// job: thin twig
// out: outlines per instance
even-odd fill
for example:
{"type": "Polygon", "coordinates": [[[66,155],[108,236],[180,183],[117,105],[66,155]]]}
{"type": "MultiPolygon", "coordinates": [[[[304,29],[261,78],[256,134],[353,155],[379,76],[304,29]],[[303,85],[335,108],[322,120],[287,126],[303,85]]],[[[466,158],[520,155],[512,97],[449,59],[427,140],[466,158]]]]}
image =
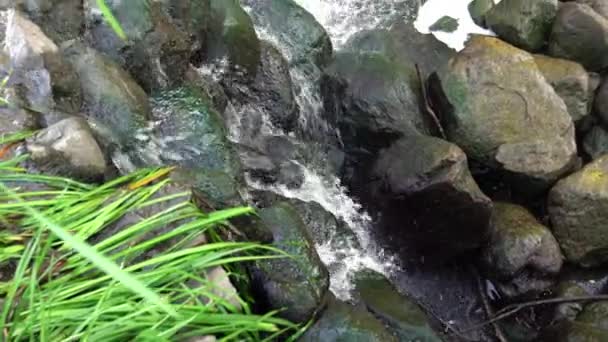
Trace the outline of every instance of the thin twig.
{"type": "MultiPolygon", "coordinates": [[[[489,302],[487,298],[486,293],[487,287],[483,285],[483,282],[477,270],[474,270],[475,274],[476,274],[477,286],[480,298],[487,316],[487,317],[491,317],[495,316],[494,311],[489,302]]],[[[501,342],[508,342],[508,341],[497,322],[492,322],[491,324],[494,330],[496,338],[501,342]]]]}
{"type": "Polygon", "coordinates": [[[577,302],[602,301],[608,300],[608,295],[595,295],[593,296],[582,296],[566,298],[562,297],[542,300],[538,300],[509,305],[498,311],[494,317],[482,323],[472,326],[460,331],[460,333],[464,333],[482,328],[483,327],[494,323],[509,317],[526,308],[543,305],[568,303],[577,302]]]}
{"type": "Polygon", "coordinates": [[[432,119],[439,133],[443,139],[446,139],[446,135],[440,121],[434,111],[430,105],[430,102],[427,91],[427,85],[425,80],[422,75],[419,65],[415,64],[416,73],[419,80],[421,91],[423,107],[426,112],[432,119]]]}

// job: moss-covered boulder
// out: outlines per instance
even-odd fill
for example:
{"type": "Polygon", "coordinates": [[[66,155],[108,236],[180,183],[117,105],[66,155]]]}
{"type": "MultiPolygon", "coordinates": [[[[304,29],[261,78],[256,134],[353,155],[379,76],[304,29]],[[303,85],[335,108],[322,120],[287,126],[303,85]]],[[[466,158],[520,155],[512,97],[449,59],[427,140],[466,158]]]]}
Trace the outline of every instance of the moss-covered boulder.
{"type": "Polygon", "coordinates": [[[543,47],[549,34],[558,9],[558,0],[537,0],[533,1],[525,0],[503,0],[490,9],[485,15],[485,24],[491,29],[500,37],[511,44],[530,51],[536,51],[543,47]]]}
{"type": "Polygon", "coordinates": [[[387,331],[382,322],[377,319],[362,306],[357,306],[339,301],[334,298],[329,300],[327,307],[316,323],[309,327],[306,332],[300,339],[300,341],[307,342],[340,342],[344,341],[361,342],[396,342],[400,340],[387,331]]]}
{"type": "Polygon", "coordinates": [[[543,291],[552,285],[554,281],[553,277],[558,274],[562,267],[563,259],[558,243],[549,229],[538,222],[535,217],[524,208],[517,205],[505,203],[494,203],[491,221],[489,239],[483,250],[483,263],[498,286],[498,290],[507,297],[514,297],[531,293],[543,291]]]}
{"type": "Polygon", "coordinates": [[[380,227],[387,231],[384,235],[389,236],[396,245],[395,247],[422,251],[430,259],[447,259],[478,248],[482,245],[486,236],[490,217],[491,200],[482,193],[469,172],[467,158],[463,151],[455,145],[440,139],[421,135],[413,135],[398,140],[389,148],[381,152],[374,166],[368,181],[369,205],[380,213],[380,227]]]}
{"type": "Polygon", "coordinates": [[[568,2],[561,4],[552,29],[549,44],[549,53],[553,56],[573,60],[580,63],[587,69],[593,71],[599,71],[608,65],[608,19],[599,14],[586,4],[575,2],[568,2]]]}
{"type": "Polygon", "coordinates": [[[206,59],[211,61],[226,58],[232,67],[243,72],[248,76],[255,76],[258,65],[260,61],[260,44],[251,19],[247,13],[240,5],[238,0],[210,0],[210,9],[211,11],[208,36],[206,59]]]}
{"type": "Polygon", "coordinates": [[[193,88],[177,88],[172,90],[164,91],[151,99],[153,108],[152,121],[162,123],[155,125],[151,131],[152,139],[147,143],[145,148],[139,149],[138,156],[148,165],[176,165],[186,168],[222,172],[237,180],[242,179],[242,170],[239,158],[232,144],[227,137],[227,130],[221,116],[213,107],[211,100],[198,90],[193,88]]]}
{"type": "Polygon", "coordinates": [[[355,279],[355,292],[359,301],[376,317],[382,321],[387,327],[389,331],[401,341],[440,342],[441,340],[432,329],[428,318],[418,305],[408,298],[400,294],[385,277],[371,270],[364,270],[356,274],[355,279]]]}
{"type": "Polygon", "coordinates": [[[493,0],[474,0],[469,3],[468,8],[469,13],[474,22],[478,25],[482,27],[486,27],[485,16],[490,9],[495,5],[493,0]]]}
{"type": "Polygon", "coordinates": [[[252,286],[258,297],[258,301],[269,308],[282,310],[279,315],[297,323],[303,323],[311,319],[314,313],[320,310],[328,292],[329,284],[329,276],[316,251],[311,237],[296,210],[288,202],[280,202],[270,207],[259,210],[259,215],[263,224],[271,233],[273,237],[273,246],[278,248],[289,254],[292,257],[258,261],[252,268],[252,286]]]}
{"type": "Polygon", "coordinates": [[[93,126],[104,139],[105,145],[114,144],[128,148],[135,144],[137,131],[144,128],[147,120],[151,118],[151,110],[146,93],[124,69],[107,57],[94,50],[78,42],[74,42],[64,48],[64,53],[76,70],[82,91],[83,101],[82,109],[87,118],[99,124],[93,126]]]}
{"type": "Polygon", "coordinates": [[[439,19],[433,24],[429,27],[429,30],[433,32],[439,31],[440,32],[444,32],[451,33],[457,30],[459,26],[459,20],[449,16],[444,16],[439,19]]]}
{"type": "Polygon", "coordinates": [[[585,266],[597,266],[608,261],[608,235],[605,228],[608,223],[608,156],[604,156],[597,159],[579,171],[559,181],[550,192],[549,197],[548,207],[554,233],[567,260],[573,263],[585,266]]]}
{"type": "Polygon", "coordinates": [[[332,55],[332,43],[326,31],[316,20],[313,16],[300,6],[294,0],[271,1],[243,0],[242,2],[249,7],[249,11],[256,25],[267,28],[279,41],[281,46],[285,48],[286,57],[291,64],[304,64],[312,62],[319,67],[326,65],[329,61],[332,55]]]}
{"type": "Polygon", "coordinates": [[[593,93],[595,90],[592,85],[588,74],[584,68],[578,63],[562,59],[549,57],[542,55],[534,55],[534,59],[537,66],[540,71],[556,92],[563,100],[573,121],[577,123],[589,114],[591,107],[590,101],[593,97],[593,93]]]}
{"type": "Polygon", "coordinates": [[[473,36],[464,48],[438,75],[439,85],[434,84],[434,93],[438,93],[438,104],[441,109],[442,121],[449,140],[460,146],[470,158],[494,170],[511,176],[511,184],[523,191],[530,192],[544,190],[570,169],[576,159],[574,125],[563,100],[558,96],[539,70],[532,55],[493,37],[473,36]]]}

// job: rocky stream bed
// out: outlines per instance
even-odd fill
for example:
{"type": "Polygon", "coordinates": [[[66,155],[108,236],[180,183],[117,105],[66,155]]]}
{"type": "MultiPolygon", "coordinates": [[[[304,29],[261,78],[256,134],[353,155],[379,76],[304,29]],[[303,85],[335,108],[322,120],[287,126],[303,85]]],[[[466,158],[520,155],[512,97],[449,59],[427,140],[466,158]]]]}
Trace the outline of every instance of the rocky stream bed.
{"type": "MultiPolygon", "coordinates": [[[[215,210],[245,204],[256,206],[260,218],[233,222],[252,241],[268,242],[294,255],[294,259],[268,260],[249,267],[258,310],[282,309],[280,316],[298,323],[313,322],[301,341],[493,341],[497,330],[509,341],[608,341],[608,302],[572,303],[531,307],[493,325],[468,330],[510,303],[547,298],[603,294],[608,276],[608,82],[603,73],[608,66],[608,1],[504,0],[495,5],[492,0],[475,0],[468,6],[473,20],[497,36],[472,35],[462,50],[454,51],[431,34],[422,34],[413,26],[420,1],[360,1],[348,18],[316,18],[294,0],[107,0],[129,39],[121,40],[104,21],[95,0],[0,0],[0,74],[9,77],[3,92],[10,105],[0,108],[0,135],[25,130],[41,130],[15,151],[31,154],[30,171],[56,174],[90,182],[106,180],[142,167],[177,165],[176,179],[190,187],[215,210]],[[341,29],[340,34],[323,27],[319,21],[341,29]]],[[[455,20],[441,19],[454,29],[455,20]]]]}

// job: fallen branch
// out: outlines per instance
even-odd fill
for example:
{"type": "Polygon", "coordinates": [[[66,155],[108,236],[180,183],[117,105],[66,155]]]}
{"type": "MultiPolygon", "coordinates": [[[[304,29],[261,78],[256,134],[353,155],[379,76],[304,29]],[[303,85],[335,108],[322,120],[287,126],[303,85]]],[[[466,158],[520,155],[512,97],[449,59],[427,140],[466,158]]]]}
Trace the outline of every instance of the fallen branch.
{"type": "Polygon", "coordinates": [[[432,119],[439,133],[443,139],[447,138],[444,130],[439,119],[430,105],[430,102],[427,91],[427,85],[425,80],[422,75],[419,65],[415,64],[416,71],[420,84],[422,99],[423,108],[426,112],[432,119]]]}
{"type": "Polygon", "coordinates": [[[493,324],[499,321],[507,318],[515,314],[524,309],[542,305],[557,304],[579,302],[602,301],[608,301],[608,295],[596,295],[592,296],[581,296],[566,298],[562,297],[542,300],[538,300],[514,304],[509,305],[498,311],[494,317],[488,320],[460,331],[460,334],[480,329],[490,324],[493,324]]]}

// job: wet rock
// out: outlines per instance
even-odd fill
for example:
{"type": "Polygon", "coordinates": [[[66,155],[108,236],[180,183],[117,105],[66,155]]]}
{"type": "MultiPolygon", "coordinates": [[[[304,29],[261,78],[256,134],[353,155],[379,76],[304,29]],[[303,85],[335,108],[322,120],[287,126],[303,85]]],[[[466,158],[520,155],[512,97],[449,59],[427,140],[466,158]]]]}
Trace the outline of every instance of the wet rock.
{"type": "MultiPolygon", "coordinates": [[[[578,315],[583,309],[583,303],[579,302],[574,302],[570,303],[563,303],[556,306],[555,311],[554,322],[574,321],[578,315]]],[[[557,298],[567,298],[587,296],[590,294],[586,290],[575,282],[571,281],[563,282],[558,285],[555,293],[557,298]]]]}
{"type": "Polygon", "coordinates": [[[199,208],[204,209],[204,211],[217,210],[225,209],[242,205],[243,201],[240,195],[240,190],[245,186],[239,182],[239,180],[222,171],[213,171],[205,169],[194,169],[178,168],[171,173],[171,179],[180,184],[187,185],[192,189],[193,197],[200,202],[199,208]]]}
{"type": "Polygon", "coordinates": [[[341,302],[335,299],[331,299],[327,307],[317,322],[307,329],[306,333],[299,339],[304,342],[314,342],[321,341],[328,342],[351,341],[388,342],[399,341],[396,337],[390,334],[379,320],[378,320],[363,307],[341,302]]]}
{"type": "Polygon", "coordinates": [[[206,59],[212,61],[227,59],[231,67],[242,72],[247,76],[255,76],[260,60],[260,44],[251,19],[247,13],[241,7],[238,0],[210,0],[211,12],[208,37],[206,59]]]}
{"type": "Polygon", "coordinates": [[[549,41],[549,53],[553,56],[572,60],[580,63],[587,69],[593,71],[599,71],[608,65],[608,19],[595,12],[592,8],[585,4],[573,2],[562,3],[559,9],[554,23],[549,41]]]}
{"type": "Polygon", "coordinates": [[[245,171],[255,180],[260,181],[265,184],[272,184],[276,183],[285,185],[289,188],[298,188],[304,183],[304,176],[302,168],[290,160],[277,160],[255,149],[240,145],[239,148],[239,155],[245,171]]]}
{"type": "Polygon", "coordinates": [[[591,107],[589,100],[593,98],[593,94],[595,90],[592,86],[589,75],[581,65],[577,63],[562,59],[553,58],[541,55],[534,55],[534,60],[540,71],[551,85],[555,91],[564,101],[572,120],[576,123],[589,114],[591,107]]]}
{"type": "Polygon", "coordinates": [[[581,170],[559,181],[550,192],[549,197],[548,208],[555,235],[567,260],[585,267],[596,266],[608,261],[608,236],[603,228],[607,223],[608,217],[606,207],[608,203],[608,156],[602,156],[581,170]]]}
{"type": "Polygon", "coordinates": [[[511,186],[523,193],[533,194],[542,191],[571,169],[576,159],[576,147],[574,137],[574,125],[564,102],[545,79],[537,67],[532,56],[493,37],[473,36],[466,46],[439,74],[433,88],[441,114],[444,128],[449,140],[459,145],[470,158],[493,170],[507,175],[511,186]]]}
{"type": "Polygon", "coordinates": [[[393,62],[389,59],[379,54],[374,53],[338,52],[332,64],[325,71],[322,88],[323,93],[328,94],[324,104],[328,121],[333,122],[338,126],[343,141],[348,149],[363,148],[369,151],[374,151],[380,148],[387,147],[392,142],[405,134],[413,131],[428,132],[427,125],[419,109],[418,94],[414,78],[415,72],[411,66],[407,67],[393,62]]]}
{"type": "Polygon", "coordinates": [[[328,273],[315,250],[313,242],[304,224],[294,208],[285,201],[259,211],[259,215],[262,221],[273,236],[273,246],[282,250],[294,257],[257,261],[252,270],[252,286],[254,291],[258,291],[259,300],[271,309],[284,309],[278,315],[298,324],[308,321],[317,310],[319,310],[328,292],[329,284],[329,278],[328,273]]]}
{"type": "Polygon", "coordinates": [[[518,47],[531,51],[536,51],[543,47],[549,34],[558,9],[558,0],[538,0],[534,1],[522,0],[503,0],[485,14],[485,21],[488,27],[494,31],[497,35],[506,41],[518,47]]]}
{"type": "MultiPolygon", "coordinates": [[[[122,40],[104,20],[95,0],[86,0],[85,4],[87,20],[86,24],[87,32],[91,46],[109,56],[123,67],[148,91],[160,89],[180,84],[187,69],[191,54],[191,46],[201,43],[192,41],[191,37],[195,37],[195,32],[188,32],[184,30],[186,24],[177,25],[175,18],[171,18],[166,8],[170,6],[158,1],[148,1],[114,0],[107,3],[123,28],[128,40],[122,40]]],[[[181,6],[187,1],[177,0],[175,7],[181,6]]],[[[204,3],[209,1],[200,1],[204,3]]]]}
{"type": "Polygon", "coordinates": [[[531,293],[543,291],[553,284],[553,277],[561,270],[563,259],[559,246],[549,229],[538,222],[535,217],[524,208],[516,205],[505,203],[494,203],[490,228],[489,240],[483,251],[483,256],[482,260],[486,268],[494,279],[499,291],[506,297],[515,297],[531,293]]]}
{"type": "Polygon", "coordinates": [[[145,121],[151,117],[151,111],[146,93],[131,77],[125,70],[108,58],[78,42],[66,46],[64,53],[76,70],[82,91],[83,99],[83,109],[88,119],[95,122],[92,128],[102,137],[104,141],[100,141],[103,145],[114,144],[127,148],[131,147],[135,144],[137,131],[145,127],[145,121]]]}
{"type": "Polygon", "coordinates": [[[27,141],[26,148],[35,166],[42,172],[80,179],[87,181],[103,179],[106,168],[106,162],[102,151],[94,138],[89,126],[83,118],[74,118],[63,120],[41,131],[27,141]]]}
{"type": "Polygon", "coordinates": [[[400,247],[405,246],[426,252],[430,258],[439,259],[449,258],[467,251],[479,248],[485,239],[490,218],[491,202],[480,190],[469,172],[466,155],[457,146],[437,138],[419,135],[401,138],[389,148],[381,152],[374,166],[370,180],[371,194],[370,205],[382,212],[381,225],[390,231],[388,234],[398,241],[400,247]]]}
{"type": "Polygon", "coordinates": [[[212,106],[211,100],[205,97],[203,93],[193,88],[177,88],[164,91],[151,99],[153,108],[152,121],[160,124],[155,125],[149,129],[149,138],[139,138],[145,140],[145,147],[138,149],[136,157],[142,160],[143,166],[156,165],[176,165],[190,169],[200,169],[223,172],[237,180],[242,179],[242,168],[237,154],[232,144],[227,137],[227,130],[220,115],[212,106]]]}
{"type": "MultiPolygon", "coordinates": [[[[289,71],[288,63],[278,49],[267,42],[263,41],[260,44],[261,53],[260,62],[257,69],[255,80],[250,86],[241,86],[243,79],[238,77],[234,80],[228,78],[223,80],[225,90],[234,103],[238,103],[244,105],[254,106],[268,115],[270,121],[274,126],[287,131],[292,131],[296,127],[299,109],[294,97],[291,77],[289,71]]],[[[250,118],[238,118],[242,121],[251,119],[250,118]]],[[[247,134],[254,135],[259,132],[253,132],[247,134]]]]}
{"type": "Polygon", "coordinates": [[[396,20],[390,27],[390,29],[376,29],[367,31],[363,31],[353,36],[346,44],[343,50],[375,53],[380,54],[394,63],[399,63],[408,68],[412,68],[414,64],[419,64],[423,74],[429,74],[441,68],[454,56],[456,52],[437,39],[431,34],[421,34],[412,24],[401,20],[396,20]]]}
{"type": "Polygon", "coordinates": [[[453,18],[449,16],[443,16],[443,17],[439,19],[433,24],[429,27],[429,30],[433,32],[437,31],[450,33],[455,31],[457,30],[459,25],[458,20],[453,18]]]}
{"type": "Polygon", "coordinates": [[[591,130],[584,137],[582,146],[584,151],[594,160],[608,153],[608,132],[603,127],[599,126],[593,126],[591,130]]]}
{"type": "Polygon", "coordinates": [[[604,124],[608,124],[608,80],[606,77],[602,82],[597,92],[594,105],[595,111],[604,124]]]}
{"type": "Polygon", "coordinates": [[[468,6],[468,10],[471,17],[476,24],[482,27],[486,27],[485,16],[490,9],[494,6],[493,0],[473,0],[468,6]]]}
{"type": "Polygon", "coordinates": [[[84,16],[82,0],[33,0],[21,1],[17,0],[16,7],[24,11],[33,21],[37,23],[48,36],[54,41],[58,43],[77,38],[82,33],[84,25],[84,16]]]}
{"type": "Polygon", "coordinates": [[[243,0],[242,3],[249,8],[249,12],[256,25],[269,28],[271,32],[276,32],[280,45],[287,50],[286,57],[290,64],[305,64],[312,60],[316,66],[321,67],[328,63],[332,55],[332,45],[329,36],[322,26],[318,23],[314,17],[292,0],[276,1],[267,1],[243,0]]]}
{"type": "Polygon", "coordinates": [[[590,6],[593,10],[604,17],[608,19],[608,3],[603,0],[576,0],[576,2],[590,6]]]}
{"type": "Polygon", "coordinates": [[[15,87],[20,92],[28,107],[41,111],[47,111],[53,109],[56,105],[62,109],[74,113],[81,107],[81,91],[77,76],[70,64],[65,61],[57,45],[45,35],[43,31],[34,23],[27,18],[19,11],[9,11],[5,41],[7,55],[10,59],[12,68],[11,87],[15,87]]]}
{"type": "Polygon", "coordinates": [[[385,277],[371,270],[364,270],[355,275],[355,290],[359,300],[367,309],[371,313],[385,324],[390,332],[397,337],[399,341],[422,341],[429,342],[434,341],[439,342],[441,340],[432,329],[428,318],[418,305],[408,298],[400,294],[385,277]]]}

